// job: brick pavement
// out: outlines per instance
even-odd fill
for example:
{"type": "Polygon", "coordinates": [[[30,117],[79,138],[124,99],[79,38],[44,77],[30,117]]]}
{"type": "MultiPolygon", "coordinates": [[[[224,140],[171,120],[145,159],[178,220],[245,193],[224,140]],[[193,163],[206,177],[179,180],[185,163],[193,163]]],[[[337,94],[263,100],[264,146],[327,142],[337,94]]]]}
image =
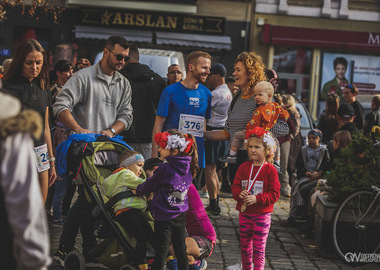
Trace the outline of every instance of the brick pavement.
{"type": "MultiPolygon", "coordinates": [[[[276,203],[272,217],[272,224],[267,243],[266,254],[266,264],[265,269],[296,269],[301,270],[316,269],[320,270],[341,269],[367,269],[369,270],[380,269],[380,263],[368,264],[357,268],[348,266],[338,259],[323,258],[318,251],[314,240],[307,238],[301,234],[299,228],[290,228],[285,226],[286,221],[289,209],[289,199],[281,199],[276,203]]],[[[213,270],[224,269],[226,266],[234,264],[240,259],[238,213],[235,209],[235,203],[230,194],[222,193],[220,203],[222,211],[220,216],[210,217],[212,223],[216,229],[217,237],[217,245],[212,256],[207,259],[208,265],[208,269],[213,270]]],[[[52,254],[57,248],[61,228],[55,228],[50,225],[51,233],[51,246],[52,254]]],[[[60,269],[55,264],[49,269],[60,269]]],[[[202,199],[207,205],[208,199],[202,199]]],[[[76,247],[80,248],[79,242],[76,247]]],[[[79,236],[78,241],[81,241],[79,236]]]]}

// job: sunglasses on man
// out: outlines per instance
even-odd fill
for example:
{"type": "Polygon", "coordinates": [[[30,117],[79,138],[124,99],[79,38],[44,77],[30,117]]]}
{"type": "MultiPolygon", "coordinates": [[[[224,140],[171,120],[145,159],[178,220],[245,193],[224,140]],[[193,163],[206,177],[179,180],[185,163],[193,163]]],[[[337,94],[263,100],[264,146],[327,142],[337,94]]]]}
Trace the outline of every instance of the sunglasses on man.
{"type": "Polygon", "coordinates": [[[114,54],[117,60],[117,61],[121,61],[123,58],[125,62],[127,62],[131,59],[130,58],[129,56],[124,56],[120,54],[116,54],[111,50],[107,48],[108,51],[114,54]]]}

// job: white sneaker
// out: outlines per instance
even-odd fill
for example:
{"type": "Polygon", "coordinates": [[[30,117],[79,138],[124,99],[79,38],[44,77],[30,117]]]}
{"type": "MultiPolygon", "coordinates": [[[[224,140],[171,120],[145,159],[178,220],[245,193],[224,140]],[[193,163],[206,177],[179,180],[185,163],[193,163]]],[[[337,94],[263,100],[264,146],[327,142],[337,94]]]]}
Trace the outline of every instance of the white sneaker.
{"type": "Polygon", "coordinates": [[[209,198],[209,196],[208,191],[205,191],[202,190],[198,191],[198,192],[201,198],[209,198]]]}
{"type": "MultiPolygon", "coordinates": [[[[226,267],[225,270],[240,270],[244,269],[242,267],[242,262],[240,259],[236,264],[232,265],[226,267]]],[[[253,262],[252,264],[252,269],[253,267],[253,262]]]]}
{"type": "Polygon", "coordinates": [[[242,268],[242,263],[240,259],[236,264],[232,265],[226,267],[225,270],[241,270],[242,268]]]}

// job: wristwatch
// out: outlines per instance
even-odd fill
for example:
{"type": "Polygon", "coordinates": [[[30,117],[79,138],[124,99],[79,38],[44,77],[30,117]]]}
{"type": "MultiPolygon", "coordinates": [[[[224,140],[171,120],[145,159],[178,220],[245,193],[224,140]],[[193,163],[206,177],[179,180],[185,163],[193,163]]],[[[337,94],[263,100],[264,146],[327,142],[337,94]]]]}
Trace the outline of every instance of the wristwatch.
{"type": "Polygon", "coordinates": [[[116,136],[116,132],[114,128],[109,128],[109,129],[113,134],[113,136],[116,136]]]}

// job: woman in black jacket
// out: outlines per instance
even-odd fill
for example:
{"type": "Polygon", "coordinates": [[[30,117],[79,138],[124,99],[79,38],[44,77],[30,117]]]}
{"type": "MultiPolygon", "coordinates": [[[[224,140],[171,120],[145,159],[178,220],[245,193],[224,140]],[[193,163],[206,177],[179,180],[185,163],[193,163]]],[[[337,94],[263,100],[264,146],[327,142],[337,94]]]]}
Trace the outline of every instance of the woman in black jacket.
{"type": "Polygon", "coordinates": [[[49,185],[53,184],[56,178],[56,173],[54,164],[55,160],[53,155],[49,123],[49,107],[51,104],[51,97],[49,89],[48,68],[46,52],[37,40],[27,40],[20,44],[15,53],[9,68],[3,79],[4,81],[4,91],[16,97],[21,101],[23,108],[32,109],[40,113],[43,120],[44,134],[41,139],[34,141],[34,151],[36,155],[39,181],[43,200],[45,202],[49,185]]]}

